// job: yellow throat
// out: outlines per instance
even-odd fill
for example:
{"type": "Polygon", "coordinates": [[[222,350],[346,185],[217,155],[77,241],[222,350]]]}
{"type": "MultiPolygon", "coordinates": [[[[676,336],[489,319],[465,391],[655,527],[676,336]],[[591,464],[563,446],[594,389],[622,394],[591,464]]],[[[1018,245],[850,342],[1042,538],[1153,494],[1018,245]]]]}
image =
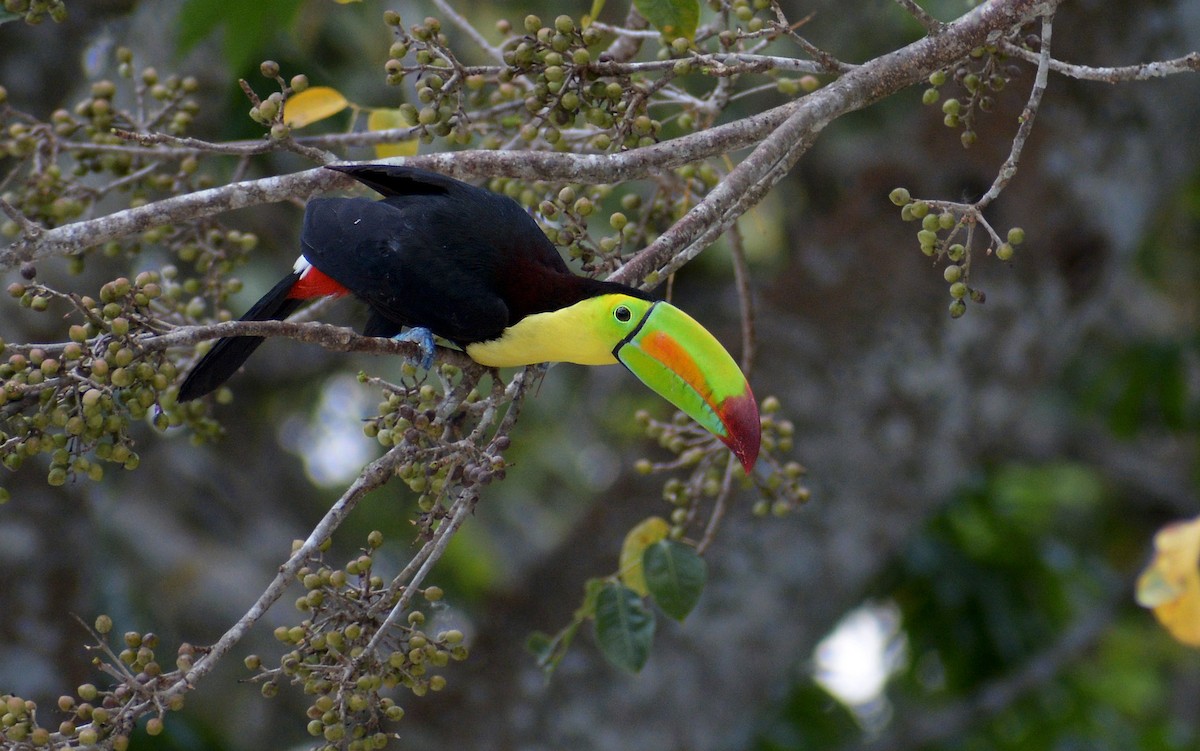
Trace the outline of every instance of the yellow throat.
{"type": "Polygon", "coordinates": [[[504,330],[500,337],[488,341],[469,344],[466,349],[469,356],[480,364],[491,367],[507,367],[549,362],[567,362],[585,365],[607,365],[618,363],[612,351],[622,338],[623,332],[609,322],[616,322],[613,311],[620,307],[633,310],[634,321],[640,320],[642,311],[651,303],[621,294],[607,294],[583,300],[563,309],[530,315],[504,330]]]}

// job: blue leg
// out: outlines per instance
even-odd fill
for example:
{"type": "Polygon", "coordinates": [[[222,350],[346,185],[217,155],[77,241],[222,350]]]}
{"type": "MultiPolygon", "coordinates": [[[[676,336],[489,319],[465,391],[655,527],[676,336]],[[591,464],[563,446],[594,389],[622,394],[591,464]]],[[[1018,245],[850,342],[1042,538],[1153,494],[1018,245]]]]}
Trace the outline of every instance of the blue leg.
{"type": "Polygon", "coordinates": [[[397,341],[405,341],[417,343],[421,351],[420,366],[427,371],[433,366],[434,361],[435,347],[433,334],[428,328],[416,327],[391,337],[397,341]]]}

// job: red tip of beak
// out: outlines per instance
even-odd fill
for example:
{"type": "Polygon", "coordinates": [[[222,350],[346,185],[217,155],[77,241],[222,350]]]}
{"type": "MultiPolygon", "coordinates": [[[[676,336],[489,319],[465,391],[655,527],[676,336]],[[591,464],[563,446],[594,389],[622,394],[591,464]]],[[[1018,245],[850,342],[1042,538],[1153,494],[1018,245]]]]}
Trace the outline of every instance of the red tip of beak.
{"type": "Polygon", "coordinates": [[[720,418],[726,429],[726,436],[721,438],[742,464],[747,474],[750,474],[756,462],[760,447],[761,437],[761,426],[757,403],[748,386],[743,395],[726,398],[720,406],[719,412],[720,418]]]}

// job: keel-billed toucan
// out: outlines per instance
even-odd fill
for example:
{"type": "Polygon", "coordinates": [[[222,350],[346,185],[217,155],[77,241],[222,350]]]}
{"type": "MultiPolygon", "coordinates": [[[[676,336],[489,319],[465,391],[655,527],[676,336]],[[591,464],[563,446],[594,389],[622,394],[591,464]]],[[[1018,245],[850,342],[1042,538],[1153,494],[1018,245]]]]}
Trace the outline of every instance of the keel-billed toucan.
{"type": "MultiPolygon", "coordinates": [[[[511,199],[436,173],[407,167],[379,165],[331,166],[381,193],[385,198],[318,198],[307,203],[301,239],[302,253],[293,270],[245,314],[242,320],[282,320],[311,298],[351,293],[368,303],[371,312],[364,335],[395,337],[405,327],[424,329],[463,348],[472,359],[486,366],[501,367],[560,361],[591,365],[622,363],[648,386],[723,440],[749,472],[755,462],[761,440],[757,405],[744,375],[720,343],[687,314],[632,287],[574,275],[529,214],[511,199]]],[[[259,337],[240,336],[221,339],[192,369],[180,387],[179,401],[189,401],[215,390],[239,368],[263,340],[259,337]]]]}

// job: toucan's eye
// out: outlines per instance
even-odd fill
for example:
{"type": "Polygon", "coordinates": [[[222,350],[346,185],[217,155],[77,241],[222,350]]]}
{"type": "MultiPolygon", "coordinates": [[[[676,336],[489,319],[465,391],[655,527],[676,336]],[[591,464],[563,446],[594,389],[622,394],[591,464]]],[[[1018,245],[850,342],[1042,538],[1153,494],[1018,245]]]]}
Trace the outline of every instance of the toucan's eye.
{"type": "Polygon", "coordinates": [[[614,317],[620,322],[628,322],[631,320],[632,316],[630,309],[623,305],[619,305],[614,310],[614,317]]]}

